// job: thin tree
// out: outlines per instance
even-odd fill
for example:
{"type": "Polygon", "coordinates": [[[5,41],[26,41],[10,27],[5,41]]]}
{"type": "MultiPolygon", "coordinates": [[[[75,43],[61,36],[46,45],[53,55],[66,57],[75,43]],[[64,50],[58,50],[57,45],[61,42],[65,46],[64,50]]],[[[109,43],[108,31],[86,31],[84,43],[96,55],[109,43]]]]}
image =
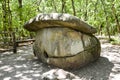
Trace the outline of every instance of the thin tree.
{"type": "Polygon", "coordinates": [[[22,0],[18,0],[19,8],[22,8],[22,0]]]}
{"type": "Polygon", "coordinates": [[[88,0],[86,0],[85,9],[86,7],[85,12],[85,21],[87,21],[88,14],[87,9],[88,4],[88,0]]]}
{"type": "Polygon", "coordinates": [[[109,19],[106,9],[105,5],[103,1],[104,0],[101,0],[101,4],[102,3],[105,16],[106,22],[106,28],[109,39],[110,42],[111,40],[111,36],[109,31],[109,27],[110,25],[108,19],[109,21],[109,19]]]}
{"type": "MultiPolygon", "coordinates": [[[[6,31],[12,32],[12,16],[10,8],[10,4],[9,6],[10,2],[9,0],[3,0],[2,3],[2,8],[3,22],[3,31],[6,33],[6,31]]],[[[11,37],[13,35],[8,34],[4,34],[6,35],[2,36],[2,37],[4,41],[4,43],[5,45],[8,40],[11,41],[11,38],[5,38],[7,37],[11,37]]]]}
{"type": "Polygon", "coordinates": [[[52,3],[54,7],[54,11],[57,12],[57,9],[56,4],[54,0],[52,0],[52,3]]]}
{"type": "Polygon", "coordinates": [[[75,5],[74,7],[74,2],[75,1],[71,0],[72,4],[72,7],[74,16],[76,16],[75,5]]]}
{"type": "Polygon", "coordinates": [[[61,12],[63,13],[66,12],[65,6],[66,2],[65,0],[61,0],[62,2],[62,8],[61,12]]]}
{"type": "Polygon", "coordinates": [[[115,8],[114,3],[112,3],[112,12],[116,22],[119,35],[120,35],[120,25],[119,21],[118,16],[116,13],[116,9],[115,8]]]}
{"type": "MultiPolygon", "coordinates": [[[[20,24],[19,29],[20,27],[19,32],[20,30],[19,35],[23,35],[20,37],[19,38],[19,39],[23,38],[21,37],[24,36],[24,33],[21,27],[22,25],[22,0],[18,0],[18,9],[19,21],[19,26],[20,24]]],[[[18,29],[17,28],[17,30],[18,30],[18,29]]]]}
{"type": "Polygon", "coordinates": [[[40,7],[40,5],[42,1],[43,0],[37,0],[32,4],[36,4],[32,7],[36,7],[36,9],[39,13],[41,11],[39,5],[40,7]]]}
{"type": "Polygon", "coordinates": [[[10,7],[9,3],[10,4],[9,0],[3,0],[2,3],[2,8],[3,22],[3,27],[4,31],[8,31],[8,30],[12,31],[12,16],[10,8],[10,7]]]}
{"type": "Polygon", "coordinates": [[[22,9],[21,11],[22,7],[22,0],[18,0],[19,12],[20,23],[21,25],[22,17],[22,9]]]}

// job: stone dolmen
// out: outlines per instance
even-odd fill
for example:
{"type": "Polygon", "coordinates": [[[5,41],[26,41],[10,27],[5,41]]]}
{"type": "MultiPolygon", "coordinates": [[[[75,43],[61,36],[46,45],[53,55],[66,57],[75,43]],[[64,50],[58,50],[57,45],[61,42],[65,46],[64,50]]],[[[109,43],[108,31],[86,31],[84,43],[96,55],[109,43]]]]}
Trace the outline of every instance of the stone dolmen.
{"type": "Polygon", "coordinates": [[[83,66],[91,62],[96,60],[100,57],[100,53],[101,49],[99,40],[93,35],[93,34],[97,32],[96,29],[86,23],[78,18],[74,16],[68,14],[62,13],[50,13],[46,14],[44,13],[40,13],[42,14],[38,14],[35,18],[29,20],[23,27],[29,31],[33,31],[36,32],[36,36],[34,45],[33,46],[34,53],[42,62],[56,66],[60,68],[71,69],[69,68],[75,69],[83,66]]]}

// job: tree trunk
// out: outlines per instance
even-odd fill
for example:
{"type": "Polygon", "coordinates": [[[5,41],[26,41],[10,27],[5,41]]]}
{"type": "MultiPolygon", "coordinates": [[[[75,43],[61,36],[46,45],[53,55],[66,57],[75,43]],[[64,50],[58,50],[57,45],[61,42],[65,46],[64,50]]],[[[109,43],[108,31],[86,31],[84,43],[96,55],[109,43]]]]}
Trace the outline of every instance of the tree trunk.
{"type": "MultiPolygon", "coordinates": [[[[96,14],[97,10],[98,0],[97,0],[94,6],[95,7],[94,10],[94,20],[96,20],[96,14]]],[[[94,2],[93,3],[94,5],[94,2]]]]}
{"type": "Polygon", "coordinates": [[[54,11],[57,12],[57,8],[54,0],[52,0],[52,3],[54,7],[54,11]]]}
{"type": "Polygon", "coordinates": [[[22,8],[22,0],[18,0],[19,6],[19,8],[22,8]]]}
{"type": "Polygon", "coordinates": [[[22,15],[22,0],[18,0],[18,4],[19,8],[18,7],[19,11],[18,9],[19,22],[19,30],[20,28],[19,32],[20,30],[19,35],[23,35],[21,37],[25,36],[24,35],[24,33],[22,29],[22,20],[23,22],[22,15]]]}
{"type": "Polygon", "coordinates": [[[75,17],[76,16],[75,5],[74,7],[74,2],[75,1],[71,0],[72,4],[72,7],[73,11],[75,17]]]}
{"type": "Polygon", "coordinates": [[[116,10],[113,3],[112,6],[112,11],[113,15],[115,18],[115,19],[117,26],[118,32],[120,35],[120,25],[119,21],[118,16],[116,13],[116,10]]]}
{"type": "Polygon", "coordinates": [[[85,14],[85,21],[87,21],[88,14],[87,10],[88,0],[86,0],[86,4],[85,8],[86,7],[85,12],[84,16],[85,14]]]}
{"type": "Polygon", "coordinates": [[[66,2],[64,0],[60,0],[62,1],[62,8],[61,12],[64,13],[66,12],[65,7],[66,2]]]}
{"type": "MultiPolygon", "coordinates": [[[[12,16],[10,8],[10,7],[9,3],[10,4],[9,0],[3,0],[2,3],[2,8],[3,22],[3,31],[6,32],[7,31],[12,32],[12,16]]],[[[6,37],[11,37],[13,35],[7,34],[6,34],[3,36],[2,37],[4,41],[4,44],[6,44],[6,40],[9,41],[13,40],[9,38],[7,40],[6,37]]]]}
{"type": "Polygon", "coordinates": [[[2,7],[3,11],[2,9],[3,19],[3,25],[4,31],[9,31],[7,30],[12,31],[12,16],[9,3],[9,0],[3,0],[2,3],[2,7]]]}
{"type": "Polygon", "coordinates": [[[22,9],[21,11],[22,7],[22,0],[18,0],[19,8],[19,10],[20,8],[19,13],[20,25],[23,23],[21,23],[22,19],[22,9]]]}
{"type": "Polygon", "coordinates": [[[36,8],[39,13],[41,11],[39,7],[42,1],[43,0],[38,0],[40,1],[36,1],[35,3],[37,6],[37,8],[36,8]]]}
{"type": "Polygon", "coordinates": [[[109,39],[110,42],[111,40],[111,38],[109,30],[109,25],[108,16],[106,16],[106,28],[109,39]]]}
{"type": "Polygon", "coordinates": [[[106,28],[109,40],[110,42],[111,40],[111,36],[109,31],[109,27],[110,25],[108,19],[107,11],[106,10],[105,5],[103,1],[104,0],[101,0],[101,2],[103,6],[105,16],[106,22],[106,28]]]}

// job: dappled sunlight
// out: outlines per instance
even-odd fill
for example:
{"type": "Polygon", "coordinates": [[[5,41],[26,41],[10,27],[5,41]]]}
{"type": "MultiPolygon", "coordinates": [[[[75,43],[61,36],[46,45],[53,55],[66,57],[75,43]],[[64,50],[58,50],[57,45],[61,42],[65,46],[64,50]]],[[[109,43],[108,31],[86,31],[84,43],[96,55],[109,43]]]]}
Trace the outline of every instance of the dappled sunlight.
{"type": "Polygon", "coordinates": [[[38,73],[39,74],[33,74],[34,77],[38,77],[42,76],[38,73]]]}
{"type": "Polygon", "coordinates": [[[120,78],[120,63],[116,64],[114,64],[114,68],[113,66],[112,71],[110,74],[110,79],[115,80],[119,80],[120,78]]]}
{"type": "Polygon", "coordinates": [[[9,77],[6,77],[2,80],[11,80],[13,78],[9,77]]]}
{"type": "Polygon", "coordinates": [[[24,51],[23,50],[19,50],[16,52],[20,53],[24,51]]]}
{"type": "Polygon", "coordinates": [[[7,66],[2,66],[0,69],[1,70],[8,72],[12,72],[13,71],[13,67],[10,67],[9,65],[7,66]]]}
{"type": "Polygon", "coordinates": [[[104,57],[100,57],[98,60],[92,63],[87,65],[88,66],[83,67],[79,70],[71,71],[74,73],[78,75],[79,75],[79,77],[83,79],[84,77],[84,80],[108,80],[110,75],[110,73],[114,65],[110,62],[109,61],[108,59],[104,57]]]}
{"type": "Polygon", "coordinates": [[[4,53],[0,53],[0,57],[9,56],[10,56],[14,53],[12,52],[2,52],[4,53]]]}
{"type": "Polygon", "coordinates": [[[27,60],[21,56],[20,56],[15,59],[16,60],[27,60]]]}
{"type": "Polygon", "coordinates": [[[40,68],[38,67],[40,67],[40,63],[38,63],[34,62],[30,62],[26,64],[20,64],[25,62],[24,61],[19,64],[19,60],[18,63],[13,65],[14,64],[5,65],[5,62],[3,66],[1,64],[0,69],[0,78],[3,80],[12,80],[10,79],[15,80],[17,79],[22,80],[31,80],[36,79],[34,78],[40,79],[40,77],[42,73],[41,74],[42,70],[43,70],[45,69],[41,69],[44,67],[40,68]],[[31,63],[35,63],[33,64],[31,63]],[[36,63],[36,66],[35,64],[36,63]]]}
{"type": "MultiPolygon", "coordinates": [[[[25,47],[20,47],[17,54],[13,54],[12,52],[7,52],[0,54],[0,79],[3,80],[41,80],[41,75],[45,72],[57,67],[55,67],[47,65],[36,59],[36,57],[34,57],[32,50],[32,46],[27,46],[25,47]]],[[[72,73],[73,73],[78,76],[79,76],[81,80],[104,80],[119,80],[120,78],[120,46],[116,46],[107,44],[103,44],[102,47],[101,57],[96,61],[81,68],[77,70],[67,70],[72,73]]]]}
{"type": "MultiPolygon", "coordinates": [[[[62,68],[67,71],[74,74],[81,78],[76,80],[120,80],[120,0],[0,0],[0,80],[42,80],[42,74],[53,69],[57,69],[62,68]],[[101,42],[101,47],[100,45],[101,42]]],[[[73,79],[65,79],[68,80],[75,80],[73,79]]],[[[64,75],[61,72],[60,75],[64,75]]]]}
{"type": "Polygon", "coordinates": [[[102,48],[111,47],[112,47],[112,45],[108,43],[104,44],[106,45],[101,45],[102,48]]]}
{"type": "Polygon", "coordinates": [[[36,57],[35,58],[32,51],[32,47],[31,46],[27,46],[25,47],[20,47],[17,53],[18,54],[9,55],[9,56],[7,55],[12,53],[13,52],[8,53],[10,52],[6,52],[0,55],[0,79],[3,80],[34,80],[39,79],[39,80],[42,78],[40,77],[42,73],[44,70],[48,70],[49,69],[48,66],[45,65],[37,60],[36,57]]]}
{"type": "Polygon", "coordinates": [[[26,68],[28,66],[24,64],[22,65],[14,65],[15,68],[22,68],[22,67],[26,68]]]}
{"type": "Polygon", "coordinates": [[[0,64],[3,64],[2,60],[1,62],[0,60],[0,64]]]}
{"type": "Polygon", "coordinates": [[[116,45],[107,44],[103,44],[102,47],[102,52],[101,56],[105,56],[104,57],[108,58],[109,61],[114,64],[113,68],[111,70],[111,74],[110,72],[109,79],[112,80],[119,80],[120,78],[120,46],[116,45]]]}

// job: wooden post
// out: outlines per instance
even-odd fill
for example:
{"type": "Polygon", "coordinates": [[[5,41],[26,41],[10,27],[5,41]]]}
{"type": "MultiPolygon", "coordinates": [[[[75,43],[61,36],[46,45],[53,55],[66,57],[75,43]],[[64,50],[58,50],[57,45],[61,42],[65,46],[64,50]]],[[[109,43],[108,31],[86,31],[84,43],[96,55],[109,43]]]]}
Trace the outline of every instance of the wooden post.
{"type": "Polygon", "coordinates": [[[17,53],[17,49],[16,40],[15,32],[11,33],[13,34],[13,53],[17,53]]]}

